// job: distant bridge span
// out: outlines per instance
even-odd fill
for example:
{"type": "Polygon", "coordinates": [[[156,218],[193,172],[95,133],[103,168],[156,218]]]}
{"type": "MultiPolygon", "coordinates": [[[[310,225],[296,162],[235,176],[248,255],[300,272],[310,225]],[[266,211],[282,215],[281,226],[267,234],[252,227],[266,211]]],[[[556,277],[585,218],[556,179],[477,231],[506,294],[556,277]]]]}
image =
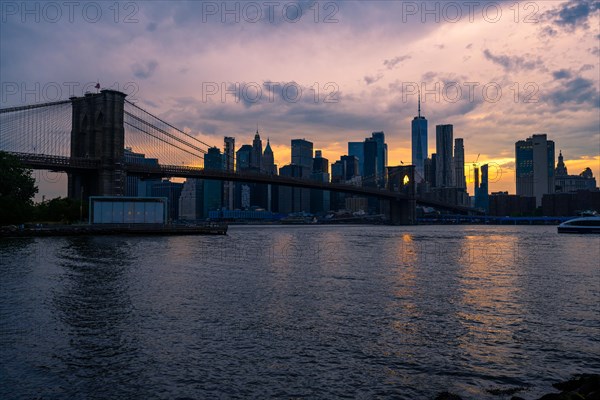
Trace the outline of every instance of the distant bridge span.
{"type": "MultiPolygon", "coordinates": [[[[133,163],[125,163],[124,168],[127,175],[145,178],[190,178],[277,185],[344,193],[362,196],[370,196],[385,200],[405,201],[413,199],[418,204],[426,206],[444,209],[462,214],[474,213],[473,208],[449,205],[445,203],[421,198],[417,196],[412,197],[405,194],[388,190],[337,183],[328,183],[281,176],[211,170],[195,167],[168,165],[151,166],[133,163]]],[[[10,153],[19,159],[23,165],[33,169],[43,169],[71,173],[78,170],[93,170],[98,169],[101,163],[99,159],[80,158],[30,154],[24,153],[10,153]]]]}

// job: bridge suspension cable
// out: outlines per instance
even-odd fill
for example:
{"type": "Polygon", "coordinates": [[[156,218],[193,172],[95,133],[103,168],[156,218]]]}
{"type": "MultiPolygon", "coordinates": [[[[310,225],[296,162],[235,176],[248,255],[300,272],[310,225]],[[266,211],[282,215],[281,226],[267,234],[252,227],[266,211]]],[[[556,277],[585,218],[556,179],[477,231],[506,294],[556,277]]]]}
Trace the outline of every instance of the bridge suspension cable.
{"type": "Polygon", "coordinates": [[[180,133],[197,142],[203,145],[208,147],[212,147],[212,146],[198,139],[179,129],[158,117],[145,110],[133,103],[128,101],[129,100],[125,100],[126,103],[148,115],[180,133]]]}
{"type": "Polygon", "coordinates": [[[56,156],[70,156],[71,110],[71,100],[62,101],[0,109],[0,150],[18,153],[40,154],[56,156]]]}
{"type": "Polygon", "coordinates": [[[134,152],[143,153],[146,157],[158,159],[161,164],[180,165],[199,167],[203,165],[204,155],[211,146],[134,104],[125,100],[124,120],[125,130],[125,146],[134,152]]]}

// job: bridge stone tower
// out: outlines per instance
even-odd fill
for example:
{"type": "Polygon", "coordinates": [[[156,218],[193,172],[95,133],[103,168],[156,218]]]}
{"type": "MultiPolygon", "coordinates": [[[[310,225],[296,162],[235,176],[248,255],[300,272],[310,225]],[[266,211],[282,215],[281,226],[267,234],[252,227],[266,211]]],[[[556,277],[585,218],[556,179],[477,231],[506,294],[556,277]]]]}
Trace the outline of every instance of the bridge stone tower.
{"type": "Polygon", "coordinates": [[[390,200],[390,218],[392,223],[396,225],[412,225],[416,223],[416,202],[415,195],[416,191],[415,176],[415,165],[388,167],[388,190],[401,193],[407,197],[406,199],[390,200]]]}
{"type": "Polygon", "coordinates": [[[71,97],[72,107],[71,158],[97,159],[100,163],[99,169],[88,172],[73,172],[68,175],[68,197],[76,199],[86,199],[90,196],[108,196],[123,195],[125,178],[124,165],[124,102],[126,94],[112,90],[102,90],[99,94],[86,93],[84,97],[71,97]]]}

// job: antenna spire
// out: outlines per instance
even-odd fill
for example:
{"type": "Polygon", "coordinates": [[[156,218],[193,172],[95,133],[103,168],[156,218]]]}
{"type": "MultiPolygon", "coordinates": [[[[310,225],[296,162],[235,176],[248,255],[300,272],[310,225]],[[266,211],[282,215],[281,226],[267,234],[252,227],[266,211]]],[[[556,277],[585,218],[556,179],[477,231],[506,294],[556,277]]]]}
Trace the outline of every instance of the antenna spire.
{"type": "Polygon", "coordinates": [[[418,116],[420,119],[421,115],[421,100],[420,89],[418,92],[418,116]]]}

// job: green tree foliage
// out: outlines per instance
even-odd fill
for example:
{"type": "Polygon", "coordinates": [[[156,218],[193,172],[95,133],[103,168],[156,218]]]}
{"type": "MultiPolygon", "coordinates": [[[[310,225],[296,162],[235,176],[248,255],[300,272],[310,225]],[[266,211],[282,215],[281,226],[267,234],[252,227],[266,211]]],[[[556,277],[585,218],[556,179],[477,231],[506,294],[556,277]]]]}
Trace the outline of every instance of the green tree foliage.
{"type": "Polygon", "coordinates": [[[37,204],[35,208],[35,220],[39,222],[56,222],[71,223],[80,220],[80,213],[83,212],[83,218],[85,219],[87,215],[87,207],[81,207],[81,202],[79,201],[68,198],[63,198],[59,197],[54,199],[37,204]]]}
{"type": "Polygon", "coordinates": [[[23,167],[17,158],[4,152],[0,152],[0,224],[12,224],[25,222],[31,218],[33,207],[33,197],[39,191],[35,184],[35,179],[31,176],[32,171],[23,167]]]}

